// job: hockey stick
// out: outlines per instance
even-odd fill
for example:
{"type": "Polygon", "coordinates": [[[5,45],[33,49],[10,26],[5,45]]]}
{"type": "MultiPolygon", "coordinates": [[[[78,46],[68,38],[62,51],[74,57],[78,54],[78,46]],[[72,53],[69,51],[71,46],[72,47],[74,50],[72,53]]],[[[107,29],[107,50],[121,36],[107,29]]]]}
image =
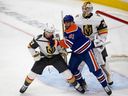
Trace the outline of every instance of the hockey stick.
{"type": "MultiPolygon", "coordinates": [[[[62,29],[62,33],[64,39],[64,28],[63,15],[63,11],[61,11],[61,19],[62,29]]],[[[65,55],[63,55],[63,57],[66,63],[67,63],[67,56],[65,55]]],[[[66,50],[65,48],[64,50],[66,50]]]]}
{"type": "Polygon", "coordinates": [[[61,22],[62,26],[63,38],[64,36],[64,27],[63,16],[63,11],[61,11],[61,22]]]}
{"type": "Polygon", "coordinates": [[[104,46],[111,43],[111,41],[108,41],[103,44],[101,45],[104,46]]]}

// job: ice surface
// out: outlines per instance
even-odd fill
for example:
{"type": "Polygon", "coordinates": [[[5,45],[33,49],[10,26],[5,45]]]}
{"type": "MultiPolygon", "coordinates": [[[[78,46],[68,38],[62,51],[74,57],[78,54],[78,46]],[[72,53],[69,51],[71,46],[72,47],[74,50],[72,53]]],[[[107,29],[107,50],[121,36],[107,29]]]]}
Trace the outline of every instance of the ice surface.
{"type": "MultiPolygon", "coordinates": [[[[25,77],[30,70],[34,62],[30,54],[27,49],[27,45],[34,36],[42,32],[43,24],[50,22],[56,24],[57,32],[62,35],[61,30],[61,17],[60,13],[63,9],[64,14],[70,14],[75,15],[81,12],[81,6],[82,2],[78,0],[0,0],[0,55],[0,63],[1,61],[0,68],[0,96],[83,96],[77,92],[71,87],[67,84],[63,77],[51,66],[47,67],[44,71],[44,73],[35,80],[28,89],[25,94],[20,94],[18,89],[22,86],[25,77]]],[[[128,53],[128,43],[127,45],[128,40],[127,35],[128,37],[128,26],[122,23],[113,20],[103,16],[105,19],[109,27],[108,41],[111,41],[111,43],[107,45],[108,52],[110,55],[115,54],[122,54],[128,53]]],[[[128,96],[128,72],[127,67],[128,69],[128,60],[122,61],[117,60],[119,61],[115,62],[110,62],[109,64],[112,71],[112,77],[114,81],[114,85],[112,86],[113,94],[112,96],[128,96]]],[[[106,94],[103,90],[101,86],[97,81],[95,77],[89,72],[87,66],[85,66],[83,73],[88,85],[88,91],[84,94],[87,96],[106,96],[106,94]]],[[[100,5],[94,4],[95,10],[99,9],[103,11],[107,11],[114,15],[118,16],[125,19],[128,17],[126,12],[121,10],[115,9],[100,5]]]]}

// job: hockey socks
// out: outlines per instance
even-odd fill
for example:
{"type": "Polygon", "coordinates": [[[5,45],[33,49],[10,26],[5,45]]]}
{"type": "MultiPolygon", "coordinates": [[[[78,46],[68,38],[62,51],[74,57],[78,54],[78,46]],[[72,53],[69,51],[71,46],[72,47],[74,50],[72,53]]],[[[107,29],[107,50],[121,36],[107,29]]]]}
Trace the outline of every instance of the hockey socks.
{"type": "Polygon", "coordinates": [[[111,96],[112,92],[109,86],[108,85],[104,75],[103,74],[100,68],[98,71],[97,69],[97,71],[93,73],[97,78],[100,83],[103,87],[105,91],[109,96],[110,94],[111,96]]]}
{"type": "Polygon", "coordinates": [[[20,93],[24,93],[27,89],[30,84],[31,84],[34,79],[31,79],[27,76],[25,80],[24,84],[21,88],[20,91],[20,93]]]}
{"type": "Polygon", "coordinates": [[[32,83],[35,78],[36,78],[37,74],[31,71],[30,72],[26,77],[24,83],[19,92],[22,93],[23,93],[27,90],[28,86],[32,83]]]}

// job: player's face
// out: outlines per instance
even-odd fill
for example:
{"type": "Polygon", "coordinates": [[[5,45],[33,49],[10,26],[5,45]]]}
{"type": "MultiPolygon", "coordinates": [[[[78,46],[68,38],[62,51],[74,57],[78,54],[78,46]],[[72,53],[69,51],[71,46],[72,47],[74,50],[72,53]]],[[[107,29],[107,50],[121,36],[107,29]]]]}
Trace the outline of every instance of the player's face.
{"type": "Polygon", "coordinates": [[[86,16],[90,14],[90,9],[91,11],[90,7],[82,7],[82,10],[83,14],[87,15],[86,16]]]}
{"type": "Polygon", "coordinates": [[[51,38],[53,36],[53,32],[45,32],[46,39],[47,38],[51,38]]]}
{"type": "Polygon", "coordinates": [[[65,28],[66,29],[67,29],[71,26],[71,22],[64,22],[65,28]]]}

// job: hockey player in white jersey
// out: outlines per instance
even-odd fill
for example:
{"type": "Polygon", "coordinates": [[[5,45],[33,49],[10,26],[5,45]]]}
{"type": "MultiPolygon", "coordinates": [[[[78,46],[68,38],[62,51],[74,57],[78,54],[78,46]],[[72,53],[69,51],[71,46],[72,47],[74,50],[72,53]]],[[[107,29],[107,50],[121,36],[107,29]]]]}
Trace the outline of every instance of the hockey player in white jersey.
{"type": "Polygon", "coordinates": [[[86,1],[85,1],[82,6],[82,14],[80,14],[76,15],[75,22],[82,30],[83,34],[90,38],[93,41],[96,48],[93,49],[96,59],[98,63],[102,68],[102,69],[106,75],[107,79],[109,85],[112,85],[113,83],[113,81],[111,79],[111,74],[109,68],[109,67],[106,61],[107,53],[105,46],[103,46],[106,41],[108,32],[106,23],[105,22],[103,18],[97,14],[92,13],[93,9],[93,7],[91,3],[92,2],[86,1]]]}
{"type": "Polygon", "coordinates": [[[68,82],[73,85],[76,90],[81,93],[84,93],[85,91],[75,79],[75,78],[72,74],[68,68],[66,63],[62,57],[61,54],[65,54],[65,50],[64,50],[58,45],[58,41],[56,39],[54,35],[55,28],[54,25],[52,25],[46,24],[46,27],[44,29],[44,33],[40,35],[36,36],[38,37],[33,38],[33,40],[29,43],[28,48],[31,54],[34,59],[35,62],[32,68],[31,69],[30,73],[26,76],[24,83],[20,90],[20,93],[24,93],[28,87],[37,76],[37,75],[41,75],[43,71],[46,66],[51,65],[55,67],[58,71],[60,73],[61,73],[68,82]],[[39,48],[40,52],[35,49],[38,48],[39,48]]]}

